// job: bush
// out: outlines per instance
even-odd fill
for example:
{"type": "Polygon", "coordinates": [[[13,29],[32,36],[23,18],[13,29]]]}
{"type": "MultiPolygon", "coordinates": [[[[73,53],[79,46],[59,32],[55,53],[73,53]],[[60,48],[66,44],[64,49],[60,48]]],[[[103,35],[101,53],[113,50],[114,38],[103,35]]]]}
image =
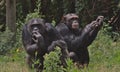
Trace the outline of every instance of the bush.
{"type": "Polygon", "coordinates": [[[61,64],[60,58],[61,54],[61,51],[59,47],[56,47],[55,51],[50,52],[50,53],[45,55],[44,58],[45,58],[44,65],[44,71],[42,72],[79,72],[79,68],[78,70],[77,67],[75,67],[71,59],[67,58],[69,59],[66,59],[67,65],[67,67],[65,68],[59,64],[61,64]]]}
{"type": "Polygon", "coordinates": [[[41,1],[39,0],[36,1],[36,7],[38,8],[34,9],[34,12],[32,13],[27,14],[27,16],[25,20],[25,22],[26,22],[31,19],[34,18],[40,18],[44,16],[40,13],[41,1]]]}
{"type": "Polygon", "coordinates": [[[0,54],[4,54],[10,50],[13,46],[13,40],[12,40],[14,36],[15,35],[11,32],[9,32],[11,31],[7,29],[6,31],[2,32],[0,32],[0,54]]]}
{"type": "Polygon", "coordinates": [[[50,52],[50,53],[45,55],[44,58],[45,58],[44,65],[44,72],[64,72],[64,68],[58,64],[61,64],[60,58],[61,54],[60,48],[57,47],[55,51],[54,52],[50,52]]]}
{"type": "Polygon", "coordinates": [[[112,27],[107,23],[104,22],[103,29],[104,32],[103,33],[108,35],[112,37],[110,37],[113,41],[117,41],[118,40],[120,36],[120,32],[118,31],[119,32],[115,31],[112,31],[112,27]]]}

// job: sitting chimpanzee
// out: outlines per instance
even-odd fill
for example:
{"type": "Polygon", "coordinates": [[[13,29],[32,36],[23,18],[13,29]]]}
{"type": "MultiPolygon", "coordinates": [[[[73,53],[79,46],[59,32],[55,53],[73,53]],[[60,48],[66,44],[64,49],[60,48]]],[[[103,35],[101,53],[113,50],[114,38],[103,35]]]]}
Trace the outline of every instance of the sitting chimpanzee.
{"type": "MultiPolygon", "coordinates": [[[[31,19],[28,23],[24,25],[22,33],[22,38],[23,44],[27,53],[27,62],[31,68],[33,64],[35,65],[34,66],[38,72],[41,71],[42,71],[43,67],[43,62],[44,60],[43,55],[46,55],[44,54],[50,52],[50,49],[53,49],[56,45],[59,46],[60,46],[62,54],[62,61],[65,61],[65,58],[68,57],[68,54],[66,42],[65,43],[62,39],[62,35],[61,37],[58,31],[57,33],[57,30],[49,23],[44,23],[46,22],[42,19],[38,18],[33,18],[35,19],[31,19]],[[40,62],[36,64],[33,63],[36,61],[38,61],[40,62]]],[[[65,64],[64,62],[63,64],[65,64]]]]}
{"type": "Polygon", "coordinates": [[[84,27],[83,29],[79,28],[80,27],[79,22],[78,18],[79,19],[78,15],[77,15],[73,13],[69,13],[71,14],[64,15],[62,20],[61,23],[59,23],[56,27],[56,28],[60,33],[63,37],[67,44],[70,57],[77,66],[80,67],[88,66],[89,62],[89,55],[87,47],[91,44],[96,37],[98,32],[100,29],[102,25],[103,20],[103,16],[98,16],[98,18],[94,21],[84,27]]]}

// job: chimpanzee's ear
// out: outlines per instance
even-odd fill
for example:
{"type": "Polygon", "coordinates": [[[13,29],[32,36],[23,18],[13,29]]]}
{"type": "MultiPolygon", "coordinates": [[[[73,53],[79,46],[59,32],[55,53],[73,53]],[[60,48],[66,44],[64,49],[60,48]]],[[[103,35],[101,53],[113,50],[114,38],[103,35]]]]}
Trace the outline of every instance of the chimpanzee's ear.
{"type": "Polygon", "coordinates": [[[63,16],[61,20],[61,23],[65,23],[66,21],[66,16],[63,16]]]}

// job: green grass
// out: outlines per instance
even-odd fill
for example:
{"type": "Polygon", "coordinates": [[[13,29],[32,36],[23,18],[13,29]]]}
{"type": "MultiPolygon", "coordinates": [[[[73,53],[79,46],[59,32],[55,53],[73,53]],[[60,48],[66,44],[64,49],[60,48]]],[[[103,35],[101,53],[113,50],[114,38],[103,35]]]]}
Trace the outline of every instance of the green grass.
{"type": "Polygon", "coordinates": [[[97,37],[95,41],[93,42],[91,46],[89,46],[90,61],[89,68],[90,69],[95,72],[119,72],[120,70],[120,63],[119,65],[120,61],[120,40],[116,41],[118,42],[113,42],[109,36],[104,34],[103,32],[100,32],[97,37]]]}
{"type": "MultiPolygon", "coordinates": [[[[100,31],[95,41],[90,45],[88,49],[89,49],[90,58],[90,62],[88,68],[82,69],[70,70],[68,71],[74,72],[72,71],[77,72],[120,72],[120,40],[116,41],[118,42],[113,42],[109,36],[105,34],[101,31],[101,33],[100,31]]],[[[0,56],[0,72],[34,72],[34,71],[29,69],[25,62],[25,53],[23,49],[19,49],[15,50],[11,52],[5,56],[0,56]]]]}
{"type": "MultiPolygon", "coordinates": [[[[18,56],[17,58],[15,55],[13,57],[12,55],[0,56],[0,72],[29,72],[27,67],[25,63],[25,61],[22,57],[18,58],[19,56],[21,56],[16,53],[18,56]],[[21,58],[21,59],[20,60],[20,58],[21,58]]],[[[23,54],[23,56],[24,56],[24,55],[23,54]]]]}
{"type": "Polygon", "coordinates": [[[14,62],[3,62],[1,63],[0,61],[0,72],[29,72],[26,66],[25,65],[21,65],[21,62],[16,62],[18,61],[14,62]]]}

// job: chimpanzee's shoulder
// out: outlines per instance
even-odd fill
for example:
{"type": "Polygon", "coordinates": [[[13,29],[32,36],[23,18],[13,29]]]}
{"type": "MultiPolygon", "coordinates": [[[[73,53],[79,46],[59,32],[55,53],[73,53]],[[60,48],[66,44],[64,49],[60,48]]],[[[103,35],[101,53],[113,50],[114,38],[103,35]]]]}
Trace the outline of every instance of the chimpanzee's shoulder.
{"type": "Polygon", "coordinates": [[[67,26],[63,23],[59,23],[55,28],[59,31],[60,30],[66,30],[64,31],[68,30],[67,31],[69,30],[67,26]]]}
{"type": "Polygon", "coordinates": [[[60,34],[65,35],[68,33],[69,33],[69,29],[64,23],[60,23],[55,27],[58,32],[60,32],[60,34]]]}
{"type": "Polygon", "coordinates": [[[54,27],[51,23],[45,23],[45,28],[47,32],[53,32],[55,28],[54,27]]]}

